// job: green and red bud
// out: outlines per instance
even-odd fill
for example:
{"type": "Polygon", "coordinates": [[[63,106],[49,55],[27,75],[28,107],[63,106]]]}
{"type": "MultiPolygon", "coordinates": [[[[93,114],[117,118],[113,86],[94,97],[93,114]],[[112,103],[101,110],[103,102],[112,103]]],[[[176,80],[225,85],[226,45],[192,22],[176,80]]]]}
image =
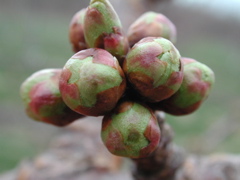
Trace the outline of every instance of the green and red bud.
{"type": "Polygon", "coordinates": [[[110,53],[105,50],[96,48],[92,48],[80,51],[74,55],[68,60],[63,69],[60,80],[60,89],[63,99],[68,106],[73,110],[81,114],[92,116],[98,116],[103,115],[113,109],[125,91],[126,83],[125,77],[123,72],[116,58],[111,55],[110,53]]]}
{"type": "Polygon", "coordinates": [[[77,52],[81,50],[87,49],[87,44],[86,44],[83,30],[83,26],[84,18],[86,10],[87,9],[82,9],[74,15],[71,21],[69,29],[69,38],[71,45],[72,43],[72,48],[74,52],[77,52]]]}
{"type": "Polygon", "coordinates": [[[35,120],[40,121],[58,126],[64,126],[69,124],[79,118],[84,116],[73,111],[69,108],[66,105],[63,101],[59,89],[59,78],[61,73],[61,69],[44,69],[46,70],[41,70],[33,74],[27,79],[23,83],[21,86],[20,93],[22,99],[25,105],[28,116],[35,120]]]}
{"type": "Polygon", "coordinates": [[[152,110],[145,106],[135,102],[129,101],[123,101],[117,105],[117,106],[112,112],[103,117],[101,136],[104,143],[108,150],[113,154],[118,156],[122,156],[132,158],[144,158],[149,156],[157,147],[159,143],[160,139],[160,129],[156,118],[152,110]]]}
{"type": "Polygon", "coordinates": [[[186,115],[191,113],[198,109],[202,103],[208,96],[210,92],[215,80],[214,73],[209,67],[193,59],[189,58],[183,58],[181,59],[184,65],[184,76],[182,84],[179,90],[171,97],[159,103],[157,107],[172,115],[186,115]]]}
{"type": "Polygon", "coordinates": [[[122,63],[123,59],[127,53],[129,48],[127,37],[123,33],[122,26],[119,18],[117,14],[112,6],[108,0],[92,0],[89,6],[86,11],[86,14],[84,20],[84,33],[85,39],[89,47],[94,48],[101,48],[106,50],[109,52],[119,60],[120,64],[122,63]]]}
{"type": "Polygon", "coordinates": [[[178,51],[175,47],[169,40],[162,38],[147,37],[143,39],[134,45],[127,55],[123,65],[123,69],[128,80],[135,90],[149,102],[158,102],[162,100],[166,99],[173,95],[180,87],[182,82],[183,76],[183,67],[180,60],[180,55],[178,51]]]}
{"type": "Polygon", "coordinates": [[[128,37],[129,43],[131,47],[136,43],[143,38],[148,37],[162,37],[167,39],[174,43],[176,42],[176,28],[174,24],[165,16],[162,14],[150,11],[145,13],[136,20],[129,28],[128,33],[128,37]]]}

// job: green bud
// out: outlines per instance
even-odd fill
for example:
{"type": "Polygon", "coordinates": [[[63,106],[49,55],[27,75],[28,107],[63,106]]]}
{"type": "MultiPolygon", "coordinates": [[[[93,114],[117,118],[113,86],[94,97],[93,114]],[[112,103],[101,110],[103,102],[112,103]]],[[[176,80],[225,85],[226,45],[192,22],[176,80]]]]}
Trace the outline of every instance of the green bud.
{"type": "Polygon", "coordinates": [[[176,42],[176,30],[175,26],[167,17],[162,14],[150,11],[145,13],[136,20],[129,28],[128,33],[128,37],[129,43],[131,47],[136,43],[143,38],[148,37],[162,37],[167,39],[174,43],[176,42]]]}
{"type": "Polygon", "coordinates": [[[180,88],[182,82],[183,76],[183,71],[180,59],[180,55],[178,51],[175,47],[169,40],[162,38],[147,37],[143,39],[134,45],[127,55],[123,65],[123,69],[130,83],[137,92],[144,97],[147,101],[154,102],[158,102],[171,96],[180,88]]]}
{"type": "Polygon", "coordinates": [[[118,156],[122,156],[132,158],[144,158],[149,156],[157,147],[159,143],[160,137],[160,129],[156,118],[152,110],[145,106],[135,102],[128,101],[124,101],[119,103],[115,109],[110,113],[103,118],[101,136],[104,143],[109,151],[113,154],[118,156]]]}
{"type": "Polygon", "coordinates": [[[155,107],[158,107],[168,113],[174,115],[186,115],[191,113],[197,110],[203,102],[208,96],[211,90],[215,80],[214,73],[208,66],[193,59],[189,58],[183,58],[181,59],[184,65],[184,76],[182,84],[179,90],[171,97],[170,98],[163,101],[156,105],[155,107]]]}
{"type": "Polygon", "coordinates": [[[113,109],[118,101],[121,97],[125,90],[126,84],[125,77],[123,72],[116,58],[114,57],[108,52],[106,50],[94,48],[89,48],[91,49],[83,50],[74,55],[68,60],[63,69],[60,80],[60,90],[63,98],[66,104],[72,109],[77,112],[81,114],[92,116],[98,116],[103,115],[113,109]]]}
{"type": "Polygon", "coordinates": [[[69,124],[79,118],[84,116],[73,111],[69,108],[66,105],[63,101],[59,89],[59,80],[61,69],[45,69],[37,72],[33,74],[27,79],[22,83],[20,90],[20,94],[25,106],[27,115],[31,118],[35,120],[51,124],[58,126],[64,126],[69,124]]]}
{"type": "Polygon", "coordinates": [[[71,21],[69,29],[69,38],[71,45],[72,43],[72,48],[74,52],[79,52],[77,51],[83,50],[87,48],[83,31],[83,23],[84,17],[86,10],[87,9],[82,9],[74,15],[71,21]]]}
{"type": "Polygon", "coordinates": [[[86,11],[85,19],[84,20],[84,33],[85,39],[89,47],[94,48],[101,48],[106,50],[109,52],[119,60],[120,64],[121,64],[123,59],[128,51],[129,47],[127,37],[124,37],[121,23],[117,14],[108,0],[92,0],[89,6],[86,11]]]}

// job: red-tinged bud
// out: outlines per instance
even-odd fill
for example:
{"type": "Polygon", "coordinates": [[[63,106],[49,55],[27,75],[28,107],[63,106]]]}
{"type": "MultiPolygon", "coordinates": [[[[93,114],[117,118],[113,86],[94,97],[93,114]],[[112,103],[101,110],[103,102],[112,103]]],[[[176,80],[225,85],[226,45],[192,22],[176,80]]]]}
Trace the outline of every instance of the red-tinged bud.
{"type": "Polygon", "coordinates": [[[78,52],[78,51],[86,49],[87,47],[84,36],[83,27],[83,22],[86,10],[87,9],[82,9],[74,15],[71,21],[69,29],[69,38],[71,45],[72,43],[72,48],[74,52],[78,52]]]}
{"type": "Polygon", "coordinates": [[[61,73],[61,69],[44,69],[46,70],[41,70],[35,73],[25,80],[22,85],[20,91],[21,97],[24,102],[26,108],[26,112],[32,119],[43,122],[51,124],[58,126],[64,126],[69,124],[79,118],[84,116],[73,111],[69,108],[66,105],[63,101],[59,89],[59,78],[61,73]]]}
{"type": "Polygon", "coordinates": [[[189,58],[183,58],[181,59],[184,65],[184,75],[183,82],[179,90],[171,97],[159,103],[155,104],[155,108],[164,110],[166,112],[173,115],[186,115],[191,113],[197,110],[203,102],[208,96],[211,90],[215,80],[214,73],[209,67],[193,59],[189,58]]]}
{"type": "Polygon", "coordinates": [[[122,64],[122,62],[129,49],[129,46],[127,38],[123,33],[122,26],[119,18],[117,14],[112,6],[108,0],[92,0],[89,6],[86,11],[86,14],[84,20],[84,33],[85,39],[89,47],[94,48],[101,48],[106,50],[109,52],[119,60],[120,64],[122,64]]]}
{"type": "Polygon", "coordinates": [[[103,115],[113,109],[118,101],[121,97],[125,90],[126,82],[124,74],[116,58],[111,55],[110,53],[103,49],[91,48],[92,49],[83,50],[72,56],[67,62],[63,69],[60,80],[60,89],[63,99],[68,106],[75,111],[81,114],[92,116],[98,116],[103,115]]]}
{"type": "Polygon", "coordinates": [[[169,40],[173,43],[177,42],[176,41],[176,30],[175,26],[167,17],[162,14],[154,12],[146,12],[135,21],[129,28],[128,33],[128,37],[129,43],[131,47],[136,43],[143,38],[148,37],[162,37],[169,40]]]}
{"type": "Polygon", "coordinates": [[[180,60],[180,55],[178,51],[172,43],[168,40],[163,38],[148,37],[143,39],[133,46],[127,55],[123,65],[123,69],[130,83],[137,92],[144,97],[146,101],[153,102],[158,102],[162,100],[166,99],[173,95],[180,87],[182,82],[183,76],[183,67],[180,60]]]}
{"type": "Polygon", "coordinates": [[[104,143],[108,150],[113,154],[118,156],[122,156],[132,158],[144,158],[149,156],[157,147],[159,143],[160,137],[160,130],[159,125],[155,116],[152,110],[145,106],[135,102],[127,101],[120,102],[115,109],[110,113],[103,117],[102,128],[101,136],[104,143]]]}

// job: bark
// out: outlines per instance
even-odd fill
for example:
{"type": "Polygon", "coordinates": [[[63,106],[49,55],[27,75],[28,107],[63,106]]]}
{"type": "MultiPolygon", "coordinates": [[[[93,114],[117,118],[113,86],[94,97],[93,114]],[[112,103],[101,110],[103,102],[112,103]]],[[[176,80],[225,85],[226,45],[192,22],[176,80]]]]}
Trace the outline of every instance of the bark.
{"type": "Polygon", "coordinates": [[[239,180],[240,174],[240,156],[234,155],[219,154],[208,156],[203,156],[189,155],[181,148],[177,146],[172,142],[173,136],[172,130],[164,121],[162,114],[158,114],[158,118],[162,133],[161,140],[157,149],[149,158],[135,160],[131,160],[114,156],[109,153],[104,146],[100,138],[100,134],[101,120],[97,119],[95,120],[88,118],[79,121],[66,128],[62,134],[54,139],[50,145],[49,149],[32,160],[24,160],[15,170],[0,176],[0,180],[87,180],[113,180],[162,180],[239,180]]]}

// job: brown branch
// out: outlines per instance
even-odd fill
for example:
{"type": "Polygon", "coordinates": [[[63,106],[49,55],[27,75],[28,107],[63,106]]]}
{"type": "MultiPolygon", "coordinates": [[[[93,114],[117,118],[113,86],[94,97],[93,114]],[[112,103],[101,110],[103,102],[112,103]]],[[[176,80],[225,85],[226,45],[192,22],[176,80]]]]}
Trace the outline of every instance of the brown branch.
{"type": "Polygon", "coordinates": [[[107,151],[100,139],[100,135],[101,120],[97,119],[95,120],[88,118],[79,121],[66,128],[61,135],[54,140],[49,149],[32,160],[28,161],[24,161],[14,170],[4,175],[0,176],[0,180],[87,180],[123,180],[184,180],[239,180],[240,174],[240,156],[228,155],[215,155],[204,157],[190,155],[186,156],[185,152],[180,148],[175,145],[172,141],[173,136],[171,128],[164,121],[162,117],[158,113],[158,118],[162,132],[162,137],[158,149],[153,153],[151,157],[143,159],[129,161],[130,160],[113,156],[107,151]]]}

